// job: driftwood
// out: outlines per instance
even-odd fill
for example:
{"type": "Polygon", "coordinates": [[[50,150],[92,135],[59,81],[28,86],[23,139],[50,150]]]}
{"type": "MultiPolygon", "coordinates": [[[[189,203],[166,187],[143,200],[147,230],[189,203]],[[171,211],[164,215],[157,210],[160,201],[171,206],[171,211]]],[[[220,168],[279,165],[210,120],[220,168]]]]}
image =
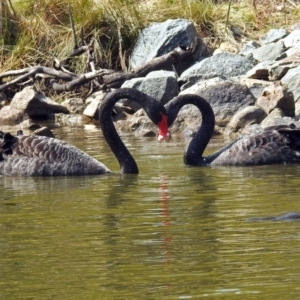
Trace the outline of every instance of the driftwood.
{"type": "Polygon", "coordinates": [[[30,83],[30,84],[40,78],[49,79],[49,84],[51,89],[56,92],[71,91],[83,86],[91,89],[91,87],[86,85],[92,82],[94,87],[98,89],[115,88],[119,88],[127,80],[138,77],[144,77],[149,73],[156,70],[170,70],[174,64],[186,59],[192,55],[196,49],[196,46],[186,47],[181,46],[162,56],[156,58],[137,68],[130,72],[118,72],[111,70],[103,69],[99,70],[95,70],[92,54],[93,50],[92,43],[88,44],[90,45],[82,46],[74,50],[74,52],[68,57],[73,57],[86,52],[88,53],[88,63],[92,71],[87,73],[78,75],[67,70],[64,65],[69,59],[61,63],[55,58],[55,69],[41,66],[35,66],[13,71],[8,71],[0,74],[0,92],[8,88],[23,86],[30,83]],[[13,77],[17,77],[9,81],[3,83],[3,79],[13,77]]]}

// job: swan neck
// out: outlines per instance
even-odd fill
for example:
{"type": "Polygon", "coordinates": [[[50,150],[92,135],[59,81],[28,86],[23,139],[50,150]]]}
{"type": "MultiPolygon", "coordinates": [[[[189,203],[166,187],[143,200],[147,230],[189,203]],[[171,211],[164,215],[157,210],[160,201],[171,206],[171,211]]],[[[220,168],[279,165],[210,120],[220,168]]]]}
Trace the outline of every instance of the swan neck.
{"type": "Polygon", "coordinates": [[[170,104],[170,107],[167,107],[169,122],[173,122],[175,119],[180,109],[184,106],[188,104],[192,104],[196,106],[199,110],[202,116],[202,121],[201,125],[199,129],[189,144],[185,152],[184,156],[184,160],[185,164],[190,165],[202,165],[209,164],[209,158],[204,158],[203,154],[212,136],[214,131],[215,121],[214,113],[209,103],[205,99],[200,96],[196,95],[191,95],[187,94],[185,95],[181,95],[171,101],[174,104],[170,104]]]}
{"type": "Polygon", "coordinates": [[[111,149],[118,161],[120,166],[121,173],[126,174],[139,174],[138,167],[133,157],[121,139],[113,123],[112,117],[112,113],[115,103],[124,98],[129,98],[138,102],[140,101],[134,98],[130,92],[126,90],[119,89],[106,95],[105,99],[101,103],[99,107],[99,115],[100,127],[102,131],[104,137],[107,143],[111,149]]]}
{"type": "Polygon", "coordinates": [[[166,123],[168,118],[163,118],[166,114],[165,108],[155,99],[135,89],[127,88],[120,88],[106,95],[99,108],[99,115],[100,125],[105,139],[120,164],[121,172],[125,174],[138,174],[138,167],[133,157],[122,141],[116,130],[112,120],[112,111],[115,103],[121,99],[127,98],[139,104],[143,108],[150,120],[160,128],[160,132],[163,137],[168,134],[168,130],[166,123]]]}

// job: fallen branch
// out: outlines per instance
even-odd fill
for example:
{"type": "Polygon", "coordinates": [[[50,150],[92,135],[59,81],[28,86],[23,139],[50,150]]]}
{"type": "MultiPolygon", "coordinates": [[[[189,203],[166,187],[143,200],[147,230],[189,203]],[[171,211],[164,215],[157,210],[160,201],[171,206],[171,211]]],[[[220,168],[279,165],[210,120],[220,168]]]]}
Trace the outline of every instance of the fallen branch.
{"type": "MultiPolygon", "coordinates": [[[[93,72],[77,75],[65,69],[61,63],[56,58],[55,65],[59,70],[41,66],[30,67],[19,70],[3,72],[0,76],[0,84],[6,78],[17,76],[15,79],[0,85],[0,91],[4,91],[6,88],[22,84],[27,80],[31,79],[36,80],[42,77],[47,79],[47,76],[42,76],[42,74],[47,75],[50,80],[50,87],[57,92],[71,91],[79,87],[84,86],[92,81],[94,81],[93,85],[99,89],[114,88],[119,88],[127,80],[134,78],[146,76],[149,73],[156,70],[168,70],[172,69],[173,65],[191,56],[195,52],[195,47],[186,47],[180,46],[165,55],[156,58],[137,68],[130,72],[118,72],[111,70],[101,69],[103,70],[95,70],[95,64],[89,55],[88,63],[93,72]],[[67,82],[65,83],[58,83],[59,80],[67,82]]],[[[70,57],[89,51],[90,56],[92,51],[91,44],[89,45],[80,47],[73,52],[70,57]]]]}
{"type": "Polygon", "coordinates": [[[25,80],[27,80],[31,77],[35,77],[38,73],[47,74],[54,77],[58,79],[61,79],[66,81],[70,81],[74,80],[74,76],[64,73],[64,72],[53,69],[46,67],[38,66],[34,66],[36,67],[30,67],[19,70],[12,71],[8,71],[1,74],[0,75],[0,83],[4,77],[5,78],[20,75],[22,75],[12,80],[1,85],[0,86],[0,91],[4,91],[7,88],[17,84],[21,83],[25,80]]]}

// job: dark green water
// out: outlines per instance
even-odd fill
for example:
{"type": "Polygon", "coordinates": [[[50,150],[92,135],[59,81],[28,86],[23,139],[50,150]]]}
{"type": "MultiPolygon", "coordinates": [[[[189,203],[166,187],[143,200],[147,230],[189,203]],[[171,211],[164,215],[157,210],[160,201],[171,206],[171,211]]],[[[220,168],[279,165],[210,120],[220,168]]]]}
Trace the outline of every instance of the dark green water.
{"type": "MultiPolygon", "coordinates": [[[[0,299],[56,299],[60,300],[77,299],[241,299],[300,299],[300,222],[247,222],[246,218],[281,214],[292,211],[300,211],[300,166],[272,166],[237,168],[188,168],[183,166],[182,159],[184,140],[174,139],[168,144],[159,144],[154,140],[138,139],[129,134],[124,135],[124,140],[138,162],[141,173],[137,176],[121,176],[118,172],[118,165],[101,137],[101,133],[92,126],[81,129],[55,131],[56,136],[76,145],[103,162],[116,173],[111,175],[95,177],[41,178],[0,178],[1,193],[0,208],[0,299]]],[[[215,140],[209,147],[208,152],[220,146],[222,141],[215,140]]]]}

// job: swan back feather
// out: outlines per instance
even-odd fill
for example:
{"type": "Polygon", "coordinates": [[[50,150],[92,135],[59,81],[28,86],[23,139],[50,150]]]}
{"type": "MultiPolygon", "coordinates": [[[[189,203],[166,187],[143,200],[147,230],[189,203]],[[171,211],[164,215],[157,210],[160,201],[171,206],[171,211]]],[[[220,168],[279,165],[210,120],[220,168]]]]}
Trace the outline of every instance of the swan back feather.
{"type": "Polygon", "coordinates": [[[296,163],[300,163],[300,129],[293,124],[273,126],[265,128],[261,133],[247,136],[239,138],[211,155],[204,157],[203,154],[213,134],[215,123],[215,118],[214,113],[208,101],[199,95],[191,94],[185,94],[174,98],[165,106],[168,114],[168,125],[171,126],[182,107],[188,104],[193,104],[198,108],[202,116],[202,123],[199,129],[189,144],[184,154],[184,163],[188,165],[201,166],[233,166],[256,165],[284,163],[287,164],[296,163]]]}
{"type": "Polygon", "coordinates": [[[224,165],[231,165],[235,166],[272,164],[283,163],[288,164],[300,162],[300,129],[285,125],[266,127],[260,134],[251,135],[240,138],[228,146],[223,148],[213,155],[206,157],[206,161],[209,162],[211,166],[224,165]]]}
{"type": "Polygon", "coordinates": [[[0,144],[0,175],[9,176],[57,176],[92,175],[110,173],[110,170],[103,164],[79,149],[78,148],[58,139],[35,135],[27,136],[22,135],[14,136],[8,133],[2,134],[2,140],[0,144]]]}

